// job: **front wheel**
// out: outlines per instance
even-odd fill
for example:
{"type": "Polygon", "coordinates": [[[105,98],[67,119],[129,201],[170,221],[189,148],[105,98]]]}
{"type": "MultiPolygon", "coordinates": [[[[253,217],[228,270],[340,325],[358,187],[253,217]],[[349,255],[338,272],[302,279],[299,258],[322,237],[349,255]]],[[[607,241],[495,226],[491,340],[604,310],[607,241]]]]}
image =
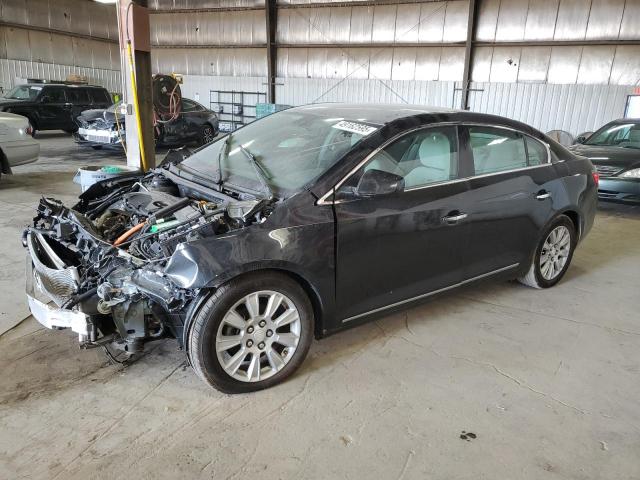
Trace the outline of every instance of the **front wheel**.
{"type": "Polygon", "coordinates": [[[559,282],[566,272],[570,264],[577,241],[576,229],[572,221],[566,215],[561,215],[546,229],[534,253],[529,269],[526,274],[518,279],[523,284],[536,288],[549,288],[559,282]]]}
{"type": "Polygon", "coordinates": [[[302,363],[309,349],[313,334],[313,311],[308,297],[300,285],[286,275],[269,272],[251,274],[232,281],[220,287],[205,302],[196,314],[188,337],[189,357],[195,371],[206,383],[226,393],[242,393],[264,389],[281,382],[291,375],[302,363]]]}

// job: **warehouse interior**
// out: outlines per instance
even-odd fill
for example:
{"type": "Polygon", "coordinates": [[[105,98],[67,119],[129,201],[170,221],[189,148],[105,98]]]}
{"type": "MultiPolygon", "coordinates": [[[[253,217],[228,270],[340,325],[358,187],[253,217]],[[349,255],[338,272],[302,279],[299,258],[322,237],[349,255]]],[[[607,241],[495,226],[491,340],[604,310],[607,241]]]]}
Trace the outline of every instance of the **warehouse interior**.
{"type": "MultiPolygon", "coordinates": [[[[80,172],[113,167],[150,170],[179,147],[207,149],[270,112],[301,105],[338,103],[433,107],[497,115],[522,122],[572,149],[611,121],[631,122],[640,117],[640,0],[65,0],[0,0],[0,96],[24,84],[106,88],[124,127],[118,124],[109,146],[78,140],[80,129],[50,128],[12,106],[3,110],[27,116],[39,150],[37,161],[13,167],[0,176],[0,267],[0,478],[245,478],[502,478],[614,479],[639,478],[640,310],[640,200],[610,202],[600,196],[591,233],[579,244],[566,275],[555,288],[535,290],[510,280],[474,283],[312,342],[307,359],[287,381],[258,392],[230,395],[203,384],[174,338],[156,340],[131,362],[123,362],[100,349],[80,349],[76,332],[45,329],[31,314],[25,293],[25,228],[31,225],[41,197],[55,197],[71,207],[85,188],[80,172]],[[158,133],[166,112],[154,111],[153,75],[167,76],[181,96],[214,120],[211,139],[205,123],[184,127],[183,137],[163,145],[158,133]]],[[[3,147],[2,101],[0,97],[0,155],[3,147]]]]}

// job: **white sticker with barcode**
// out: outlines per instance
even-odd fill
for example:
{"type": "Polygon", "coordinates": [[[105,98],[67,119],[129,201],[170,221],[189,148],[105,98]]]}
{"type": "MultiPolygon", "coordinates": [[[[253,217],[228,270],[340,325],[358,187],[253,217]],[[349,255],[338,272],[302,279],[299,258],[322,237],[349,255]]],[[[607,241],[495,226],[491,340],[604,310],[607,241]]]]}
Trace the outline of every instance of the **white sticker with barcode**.
{"type": "Polygon", "coordinates": [[[348,121],[341,121],[332,126],[332,127],[337,129],[354,133],[364,136],[366,136],[376,131],[379,128],[365,124],[356,122],[348,121]]]}

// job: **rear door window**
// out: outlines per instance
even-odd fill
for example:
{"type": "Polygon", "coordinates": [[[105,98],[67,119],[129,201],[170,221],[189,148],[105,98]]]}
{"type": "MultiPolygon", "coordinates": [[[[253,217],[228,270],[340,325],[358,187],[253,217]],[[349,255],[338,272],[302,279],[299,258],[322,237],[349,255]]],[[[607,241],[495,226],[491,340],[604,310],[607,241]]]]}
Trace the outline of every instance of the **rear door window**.
{"type": "Polygon", "coordinates": [[[526,167],[528,162],[524,138],[520,133],[493,127],[474,126],[468,128],[470,148],[472,153],[475,174],[480,175],[512,170],[526,167]]]}

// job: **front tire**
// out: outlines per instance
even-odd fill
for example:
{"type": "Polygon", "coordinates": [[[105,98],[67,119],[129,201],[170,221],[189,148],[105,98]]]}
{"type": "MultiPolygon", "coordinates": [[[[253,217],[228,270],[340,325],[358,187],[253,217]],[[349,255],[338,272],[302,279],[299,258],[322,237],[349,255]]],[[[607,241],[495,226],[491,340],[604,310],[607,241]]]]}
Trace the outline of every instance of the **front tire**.
{"type": "Polygon", "coordinates": [[[570,264],[577,241],[576,229],[572,221],[566,215],[561,215],[551,223],[544,232],[531,260],[530,266],[526,274],[517,280],[522,283],[533,288],[550,288],[559,282],[567,271],[570,264]]]}
{"type": "Polygon", "coordinates": [[[301,365],[308,352],[313,336],[313,310],[308,297],[300,285],[284,274],[272,272],[250,274],[233,280],[217,289],[205,302],[195,315],[188,339],[189,357],[196,373],[208,384],[225,393],[244,393],[268,388],[285,380],[301,365]]]}

